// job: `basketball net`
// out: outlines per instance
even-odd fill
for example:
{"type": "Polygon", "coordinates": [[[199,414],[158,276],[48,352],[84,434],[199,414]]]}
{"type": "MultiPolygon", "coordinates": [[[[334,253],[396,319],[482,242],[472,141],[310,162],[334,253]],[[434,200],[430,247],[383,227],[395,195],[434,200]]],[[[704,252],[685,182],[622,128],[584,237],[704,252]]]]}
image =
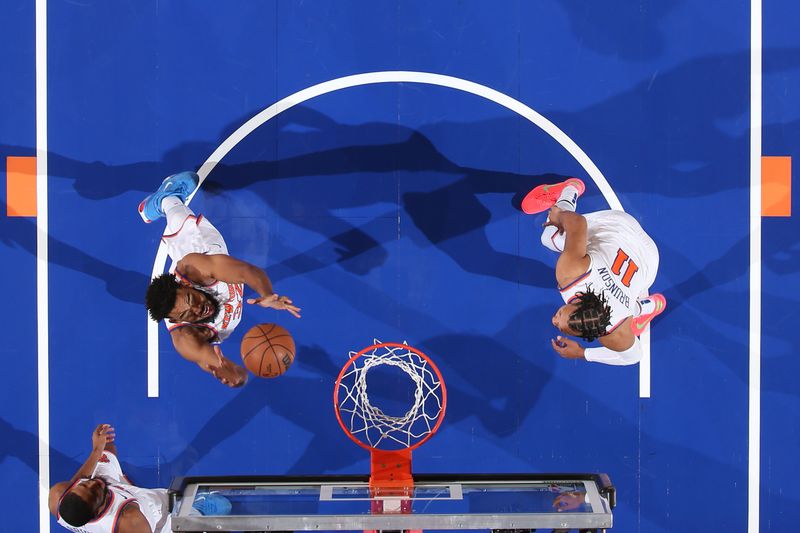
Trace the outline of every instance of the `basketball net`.
{"type": "Polygon", "coordinates": [[[424,353],[406,344],[384,343],[375,340],[373,345],[358,352],[351,352],[349,361],[343,367],[337,379],[334,391],[334,403],[337,419],[347,435],[360,446],[370,451],[371,457],[370,489],[372,498],[371,509],[374,514],[395,513],[410,513],[414,485],[411,469],[412,451],[430,438],[438,429],[443,419],[446,407],[446,389],[440,371],[424,353]],[[370,370],[382,365],[389,365],[407,374],[415,384],[413,403],[403,416],[388,415],[371,403],[368,395],[367,376],[370,370]]]}

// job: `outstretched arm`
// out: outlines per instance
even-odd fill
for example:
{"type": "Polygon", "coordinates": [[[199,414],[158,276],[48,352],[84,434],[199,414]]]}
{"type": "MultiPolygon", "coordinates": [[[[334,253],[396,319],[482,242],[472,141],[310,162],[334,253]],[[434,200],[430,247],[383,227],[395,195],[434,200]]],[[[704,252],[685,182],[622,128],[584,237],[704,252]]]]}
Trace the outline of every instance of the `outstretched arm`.
{"type": "Polygon", "coordinates": [[[287,310],[296,317],[300,317],[299,308],[293,305],[292,300],[285,296],[279,296],[275,294],[269,277],[263,270],[251,264],[223,254],[209,255],[194,253],[186,255],[178,264],[176,268],[192,279],[212,279],[230,283],[244,283],[257,292],[260,297],[248,299],[247,303],[278,309],[287,310]]]}
{"type": "Polygon", "coordinates": [[[113,427],[108,424],[99,424],[92,433],[92,451],[87,459],[76,472],[69,481],[58,483],[51,487],[48,501],[50,511],[53,515],[57,515],[57,510],[58,502],[66,489],[79,479],[91,477],[97,464],[101,457],[104,450],[108,449],[114,454],[116,450],[113,444],[115,437],[115,432],[113,427]]]}
{"type": "Polygon", "coordinates": [[[245,369],[223,356],[218,346],[212,346],[204,335],[193,326],[185,326],[172,330],[170,334],[175,348],[182,357],[197,364],[202,369],[211,374],[222,383],[230,387],[239,387],[245,384],[247,380],[247,373],[245,369]]]}

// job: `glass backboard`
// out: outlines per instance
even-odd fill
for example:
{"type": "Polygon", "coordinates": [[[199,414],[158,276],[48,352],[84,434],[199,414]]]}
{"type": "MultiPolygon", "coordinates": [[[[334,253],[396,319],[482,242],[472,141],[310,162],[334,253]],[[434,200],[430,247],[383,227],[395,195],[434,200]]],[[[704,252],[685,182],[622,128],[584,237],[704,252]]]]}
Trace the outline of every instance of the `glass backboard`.
{"type": "Polygon", "coordinates": [[[596,474],[414,475],[414,488],[405,495],[372,493],[367,476],[263,477],[191,477],[175,479],[171,487],[173,531],[308,531],[375,530],[530,529],[544,528],[601,530],[611,527],[614,490],[606,476],[596,474]],[[231,512],[225,516],[199,515],[190,504],[198,497],[209,493],[222,495],[231,503],[231,512]]]}

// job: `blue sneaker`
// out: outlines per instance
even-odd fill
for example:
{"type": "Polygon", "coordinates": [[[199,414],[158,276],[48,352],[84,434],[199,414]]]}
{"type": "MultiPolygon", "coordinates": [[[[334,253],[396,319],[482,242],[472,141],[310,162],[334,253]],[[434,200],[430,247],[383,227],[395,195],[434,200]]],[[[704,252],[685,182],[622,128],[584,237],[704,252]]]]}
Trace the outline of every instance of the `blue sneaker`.
{"type": "Polygon", "coordinates": [[[165,197],[172,196],[178,197],[181,201],[185,202],[188,196],[197,188],[199,181],[199,177],[195,172],[185,171],[180,173],[172,175],[166,178],[155,192],[145,198],[138,206],[138,211],[145,223],[150,223],[159,218],[164,216],[161,206],[161,202],[165,197]]]}
{"type": "Polygon", "coordinates": [[[213,493],[201,493],[197,495],[192,505],[195,509],[205,516],[221,516],[230,514],[232,506],[231,502],[225,497],[219,494],[213,493]]]}

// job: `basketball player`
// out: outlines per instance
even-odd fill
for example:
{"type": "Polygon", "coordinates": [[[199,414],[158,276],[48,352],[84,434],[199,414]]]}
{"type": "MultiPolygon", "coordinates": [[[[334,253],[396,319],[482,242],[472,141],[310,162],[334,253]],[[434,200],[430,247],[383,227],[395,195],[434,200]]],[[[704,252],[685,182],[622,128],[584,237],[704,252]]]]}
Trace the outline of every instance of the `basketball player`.
{"type": "Polygon", "coordinates": [[[646,295],[656,276],[659,260],[658,248],[635,219],[623,211],[609,210],[581,215],[575,212],[578,198],[585,189],[583,182],[575,177],[561,183],[538,186],[526,195],[522,205],[523,211],[530,214],[550,209],[541,238],[543,246],[560,254],[556,267],[556,278],[564,304],[552,317],[552,324],[565,335],[579,337],[587,341],[599,340],[601,347],[586,348],[562,335],[551,340],[552,348],[564,358],[581,359],[613,365],[628,365],[638,363],[642,355],[638,337],[652,319],[665,310],[666,300],[661,294],[646,295]]]}
{"type": "MultiPolygon", "coordinates": [[[[51,487],[49,495],[49,510],[57,519],[59,524],[72,531],[82,533],[171,533],[171,519],[168,510],[167,489],[146,489],[132,485],[121,469],[114,443],[115,431],[109,424],[99,424],[92,434],[92,450],[86,462],[80,467],[71,480],[57,483],[51,487]]],[[[231,503],[226,497],[210,493],[199,496],[193,504],[194,513],[224,515],[230,513],[231,503]]]]}
{"type": "Polygon", "coordinates": [[[166,273],[153,279],[146,293],[146,306],[152,319],[157,322],[165,319],[176,351],[186,359],[197,364],[224,384],[233,387],[243,386],[247,379],[247,371],[222,355],[219,344],[228,337],[241,320],[244,283],[256,292],[259,297],[247,299],[247,303],[287,311],[298,318],[300,310],[288,297],[275,294],[270,279],[264,271],[253,265],[229,256],[226,244],[218,230],[203,216],[196,216],[185,204],[186,198],[198,187],[199,177],[195,172],[183,172],[166,178],[156,192],[146,197],[139,205],[138,211],[146,224],[165,216],[167,225],[162,240],[166,245],[168,253],[176,265],[174,274],[166,273]]]}

